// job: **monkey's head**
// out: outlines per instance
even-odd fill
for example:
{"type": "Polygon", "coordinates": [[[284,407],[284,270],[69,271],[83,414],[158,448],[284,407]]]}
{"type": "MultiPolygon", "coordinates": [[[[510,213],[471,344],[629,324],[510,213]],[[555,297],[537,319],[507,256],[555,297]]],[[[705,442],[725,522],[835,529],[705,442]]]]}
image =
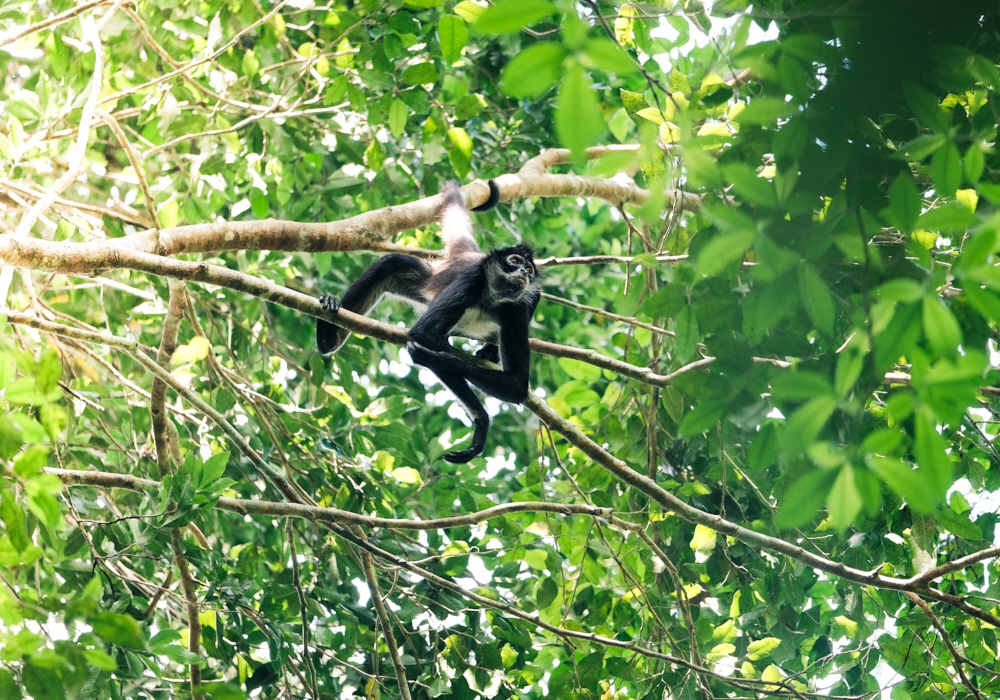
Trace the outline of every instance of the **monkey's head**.
{"type": "Polygon", "coordinates": [[[491,250],[487,257],[486,266],[490,293],[496,303],[519,302],[532,291],[537,282],[539,274],[534,262],[532,248],[527,244],[521,244],[491,250]]]}

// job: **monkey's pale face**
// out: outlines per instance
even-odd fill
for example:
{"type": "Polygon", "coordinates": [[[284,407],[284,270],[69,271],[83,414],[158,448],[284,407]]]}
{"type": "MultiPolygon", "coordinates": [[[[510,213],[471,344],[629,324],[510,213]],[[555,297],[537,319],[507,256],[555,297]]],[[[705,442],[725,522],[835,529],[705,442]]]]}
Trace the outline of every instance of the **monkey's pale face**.
{"type": "Polygon", "coordinates": [[[518,253],[514,253],[507,256],[504,260],[504,272],[513,284],[512,286],[519,287],[523,290],[529,286],[536,276],[536,272],[533,263],[518,253]]]}

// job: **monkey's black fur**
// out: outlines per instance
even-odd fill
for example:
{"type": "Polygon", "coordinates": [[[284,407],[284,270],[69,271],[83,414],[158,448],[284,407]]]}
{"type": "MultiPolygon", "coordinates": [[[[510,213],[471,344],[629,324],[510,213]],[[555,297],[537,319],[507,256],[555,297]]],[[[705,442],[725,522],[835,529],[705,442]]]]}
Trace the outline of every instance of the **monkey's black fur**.
{"type": "MultiPolygon", "coordinates": [[[[530,358],[527,329],[541,294],[531,246],[524,244],[494,249],[482,254],[472,236],[471,223],[457,181],[445,182],[439,215],[446,244],[446,258],[433,264],[409,255],[389,254],[375,262],[347,291],[342,300],[326,295],[319,299],[325,310],[335,313],[340,307],[366,315],[385,294],[392,294],[426,310],[409,332],[408,352],[415,363],[428,367],[457,397],[469,414],[475,426],[472,442],[466,450],[445,454],[446,461],[465,464],[483,451],[489,427],[489,416],[470,383],[486,394],[510,403],[522,403],[527,399],[530,358]],[[501,370],[484,369],[470,364],[451,353],[448,339],[452,334],[481,340],[487,343],[475,356],[500,364],[501,370]]],[[[350,332],[318,319],[316,333],[318,350],[324,354],[336,352],[346,340],[350,332]]],[[[499,201],[500,191],[491,179],[489,200],[473,211],[491,210],[499,201]]]]}

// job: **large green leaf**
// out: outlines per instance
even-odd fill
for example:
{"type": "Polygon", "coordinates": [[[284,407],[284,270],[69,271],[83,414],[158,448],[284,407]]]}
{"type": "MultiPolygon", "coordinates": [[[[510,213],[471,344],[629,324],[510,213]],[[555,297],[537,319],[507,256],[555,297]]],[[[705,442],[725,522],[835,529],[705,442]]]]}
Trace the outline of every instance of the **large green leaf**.
{"type": "Polygon", "coordinates": [[[558,96],[555,117],[556,132],[562,145],[570,149],[575,159],[581,159],[586,147],[593,145],[599,135],[604,131],[605,123],[599,107],[599,103],[588,78],[580,65],[574,62],[566,72],[558,96]]]}
{"type": "Polygon", "coordinates": [[[475,22],[474,29],[479,32],[486,34],[504,34],[518,31],[524,27],[532,25],[556,12],[555,6],[546,0],[501,0],[487,8],[475,22]]]}

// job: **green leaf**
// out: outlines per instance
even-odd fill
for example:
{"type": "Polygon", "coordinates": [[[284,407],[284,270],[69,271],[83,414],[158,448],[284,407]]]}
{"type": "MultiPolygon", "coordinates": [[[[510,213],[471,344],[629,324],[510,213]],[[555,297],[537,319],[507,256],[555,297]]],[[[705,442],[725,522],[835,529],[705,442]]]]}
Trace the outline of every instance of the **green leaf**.
{"type": "Polygon", "coordinates": [[[371,143],[364,152],[365,163],[375,172],[380,172],[385,159],[385,154],[380,144],[377,139],[373,139],[371,143]]]}
{"type": "Polygon", "coordinates": [[[698,342],[701,338],[696,314],[693,308],[686,305],[676,316],[675,325],[674,351],[677,359],[684,363],[694,356],[698,342]]]}
{"type": "Polygon", "coordinates": [[[940,134],[926,134],[917,137],[904,145],[901,150],[909,161],[922,161],[928,156],[935,152],[948,141],[947,136],[940,134]]]}
{"type": "Polygon", "coordinates": [[[816,515],[820,508],[826,500],[827,494],[839,472],[831,469],[809,471],[796,481],[785,493],[780,500],[780,504],[776,517],[777,524],[783,528],[798,528],[810,522],[816,515]]]}
{"type": "Polygon", "coordinates": [[[101,670],[110,672],[117,670],[118,666],[117,661],[103,650],[97,649],[84,649],[83,654],[87,661],[93,666],[101,670]]]}
{"type": "Polygon", "coordinates": [[[594,89],[581,66],[574,62],[567,71],[562,83],[557,101],[555,120],[556,131],[561,144],[572,152],[574,160],[581,160],[587,147],[593,145],[604,130],[605,124],[594,89]]]}
{"type": "Polygon", "coordinates": [[[937,295],[930,294],[925,297],[923,303],[923,323],[925,338],[938,356],[953,357],[958,353],[958,347],[962,341],[962,332],[957,320],[949,309],[945,306],[937,295]]]}
{"type": "Polygon", "coordinates": [[[918,466],[917,475],[930,486],[937,500],[942,500],[953,481],[953,472],[951,460],[947,453],[948,443],[937,431],[936,424],[930,411],[926,407],[916,412],[915,420],[915,437],[913,449],[918,466]]]}
{"type": "Polygon", "coordinates": [[[460,16],[445,14],[440,18],[438,26],[438,39],[444,59],[449,63],[454,63],[460,59],[462,50],[468,44],[469,32],[465,20],[460,16]]]}
{"type": "Polygon", "coordinates": [[[967,151],[963,161],[963,170],[966,181],[973,185],[977,184],[980,180],[983,174],[985,167],[985,157],[981,146],[979,142],[975,142],[967,151]]]}
{"type": "Polygon", "coordinates": [[[782,451],[788,455],[796,455],[815,440],[825,426],[837,405],[836,399],[831,396],[817,396],[794,411],[789,417],[782,435],[782,451]]]}
{"type": "Polygon", "coordinates": [[[541,581],[535,594],[536,603],[539,610],[545,609],[554,602],[559,592],[559,587],[551,576],[546,576],[541,581]]]}
{"type": "Polygon", "coordinates": [[[24,512],[15,500],[14,496],[10,489],[4,489],[0,495],[0,516],[6,529],[6,533],[15,549],[19,552],[24,552],[31,542],[27,526],[27,522],[24,512]]]}
{"type": "Polygon", "coordinates": [[[727,180],[732,183],[738,195],[750,202],[770,208],[777,208],[778,200],[773,184],[767,180],[757,176],[757,173],[747,166],[741,163],[733,163],[722,167],[723,173],[727,180]]]}
{"type": "Polygon", "coordinates": [[[449,139],[448,151],[451,162],[457,173],[461,176],[467,174],[470,168],[473,148],[473,142],[465,130],[459,127],[454,127],[448,130],[448,141],[449,139]]]}
{"type": "Polygon", "coordinates": [[[754,244],[756,233],[749,231],[738,231],[731,233],[727,233],[713,237],[699,252],[696,267],[698,273],[705,276],[711,276],[717,274],[732,264],[743,259],[745,252],[754,244]]]}
{"type": "Polygon", "coordinates": [[[781,640],[774,637],[767,637],[750,643],[747,648],[747,656],[750,661],[757,661],[767,657],[780,646],[781,640]]]}
{"type": "Polygon", "coordinates": [[[648,123],[644,118],[637,116],[640,111],[649,107],[648,103],[641,93],[632,92],[621,88],[619,92],[622,104],[627,113],[634,122],[640,125],[648,123]]]}
{"type": "Polygon", "coordinates": [[[834,300],[822,279],[811,266],[805,263],[801,263],[798,268],[799,289],[803,305],[810,319],[818,330],[828,337],[833,337],[834,333],[835,313],[834,300]]]}
{"type": "Polygon", "coordinates": [[[919,513],[930,513],[934,511],[939,500],[935,494],[932,486],[926,479],[920,478],[912,468],[899,459],[873,456],[868,456],[868,462],[878,475],[891,489],[905,498],[910,507],[919,513]]]}
{"type": "Polygon", "coordinates": [[[245,76],[251,78],[255,76],[259,70],[260,64],[254,52],[252,50],[245,53],[242,60],[242,69],[245,76]]]}
{"type": "Polygon", "coordinates": [[[678,432],[678,437],[690,437],[708,431],[725,415],[726,407],[724,402],[710,400],[701,402],[685,415],[679,427],[678,432]]]}
{"type": "Polygon", "coordinates": [[[584,46],[584,53],[602,70],[624,76],[639,72],[635,61],[615,42],[606,38],[592,38],[587,40],[584,46]]]}
{"type": "Polygon", "coordinates": [[[537,97],[557,82],[565,55],[565,50],[560,44],[550,43],[536,43],[517,53],[506,65],[501,75],[500,87],[506,94],[520,99],[537,97]]]}
{"type": "Polygon", "coordinates": [[[774,374],[771,381],[771,395],[778,400],[805,400],[822,395],[833,396],[834,393],[828,378],[816,373],[803,370],[787,371],[774,374]]]}
{"type": "Polygon", "coordinates": [[[503,34],[516,32],[524,27],[532,25],[556,12],[556,6],[546,0],[500,0],[486,9],[476,21],[473,27],[477,32],[485,34],[503,34]]]}
{"type": "Polygon", "coordinates": [[[936,131],[946,131],[948,127],[948,120],[946,112],[941,108],[936,97],[926,89],[913,83],[906,83],[903,87],[904,96],[912,112],[923,124],[936,131]]]}
{"type": "Polygon", "coordinates": [[[946,529],[957,537],[978,541],[982,540],[982,529],[976,524],[966,515],[957,513],[949,507],[943,507],[936,514],[938,522],[946,529]]]}
{"type": "Polygon", "coordinates": [[[21,671],[24,688],[34,700],[66,700],[66,690],[58,674],[50,668],[45,668],[33,663],[26,663],[21,671]]]}
{"type": "Polygon", "coordinates": [[[846,349],[839,355],[835,372],[834,393],[839,398],[845,398],[850,392],[859,378],[863,369],[864,359],[862,355],[852,349],[846,349]]]}
{"type": "Polygon", "coordinates": [[[962,203],[953,201],[927,211],[918,218],[915,228],[944,233],[952,233],[964,231],[975,223],[977,219],[975,213],[962,203]]]}
{"type": "Polygon", "coordinates": [[[641,304],[636,313],[653,318],[668,318],[672,317],[682,310],[687,304],[687,288],[683,285],[675,283],[670,283],[658,290],[641,304]]]}
{"type": "Polygon", "coordinates": [[[222,476],[227,466],[230,456],[229,452],[222,452],[214,455],[204,462],[202,470],[201,487],[210,487],[218,481],[222,476]]]}
{"type": "Polygon", "coordinates": [[[901,232],[908,234],[913,231],[921,211],[921,205],[920,196],[909,172],[902,172],[894,181],[889,190],[889,210],[891,223],[897,227],[901,232]]]}
{"type": "Polygon", "coordinates": [[[854,471],[849,464],[845,464],[840,469],[837,477],[830,491],[827,502],[831,518],[840,532],[844,532],[849,526],[853,524],[862,507],[862,500],[855,483],[854,471]]]}
{"type": "Polygon", "coordinates": [[[603,370],[591,364],[568,358],[559,358],[557,363],[574,379],[589,382],[594,382],[600,379],[603,370]]]}
{"type": "Polygon", "coordinates": [[[777,120],[789,117],[796,113],[797,109],[795,105],[780,99],[771,97],[758,97],[751,100],[745,109],[732,119],[742,125],[759,125],[766,126],[773,125],[777,120]]]}
{"type": "Polygon", "coordinates": [[[915,302],[923,299],[924,295],[924,290],[922,286],[914,280],[905,278],[897,278],[886,282],[879,286],[875,292],[879,299],[892,302],[915,302]]]}
{"type": "Polygon", "coordinates": [[[408,118],[409,112],[409,107],[401,100],[396,97],[391,104],[389,110],[389,124],[390,130],[394,137],[399,138],[404,132],[408,118]]]}
{"type": "Polygon", "coordinates": [[[470,0],[463,0],[455,5],[453,9],[454,13],[463,19],[468,23],[475,23],[481,15],[485,12],[487,8],[470,0]]]}
{"type": "Polygon", "coordinates": [[[962,161],[960,153],[954,142],[948,141],[944,146],[936,150],[931,160],[930,171],[937,193],[942,196],[953,196],[961,184],[962,178],[962,161]]]}
{"type": "Polygon", "coordinates": [[[11,700],[20,700],[23,696],[20,686],[16,682],[12,673],[8,670],[4,668],[0,668],[0,697],[11,700]]]}
{"type": "Polygon", "coordinates": [[[128,615],[107,611],[103,611],[87,617],[87,621],[93,629],[94,633],[106,641],[115,645],[130,648],[141,649],[145,647],[145,638],[141,628],[134,618],[128,615]]]}
{"type": "Polygon", "coordinates": [[[426,62],[411,65],[405,69],[401,77],[402,82],[409,85],[421,85],[434,83],[438,81],[440,76],[434,63],[426,62]]]}
{"type": "Polygon", "coordinates": [[[717,532],[701,524],[697,524],[693,535],[689,545],[693,551],[706,555],[710,554],[714,551],[717,540],[717,532]]]}
{"type": "Polygon", "coordinates": [[[477,93],[471,93],[461,97],[456,104],[454,116],[456,120],[466,120],[476,116],[482,112],[487,106],[487,104],[483,96],[477,93]]]}

